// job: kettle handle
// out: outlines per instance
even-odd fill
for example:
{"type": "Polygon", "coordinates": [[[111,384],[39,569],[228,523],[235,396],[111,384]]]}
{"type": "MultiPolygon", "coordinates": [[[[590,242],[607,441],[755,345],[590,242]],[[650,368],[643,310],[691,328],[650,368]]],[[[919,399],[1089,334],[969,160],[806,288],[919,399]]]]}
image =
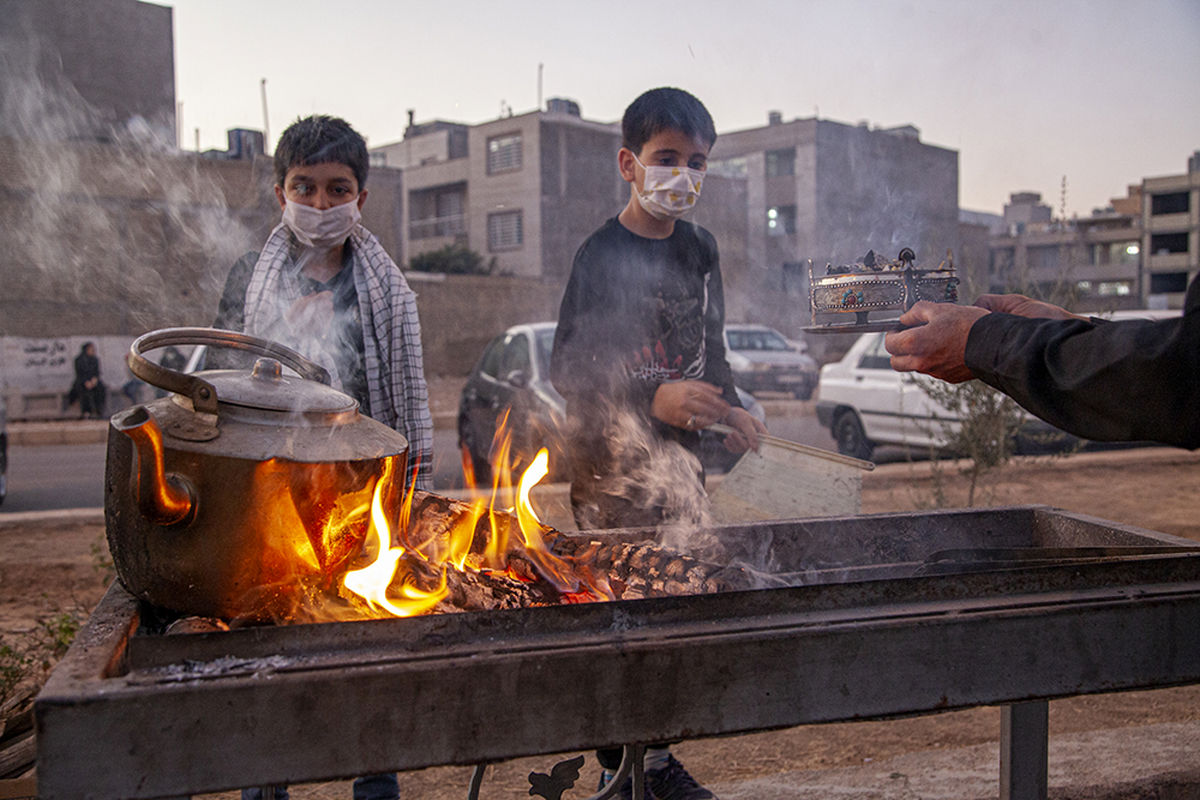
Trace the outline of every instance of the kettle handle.
{"type": "Polygon", "coordinates": [[[149,384],[191,398],[195,411],[216,414],[218,409],[217,393],[212,384],[195,375],[184,374],[157,364],[142,356],[145,351],[173,345],[211,345],[243,350],[274,358],[294,370],[303,378],[328,385],[330,381],[329,373],[324,368],[295,351],[277,343],[239,332],[200,327],[178,327],[157,330],[142,335],[132,343],[127,359],[128,366],[135,376],[149,384]]]}

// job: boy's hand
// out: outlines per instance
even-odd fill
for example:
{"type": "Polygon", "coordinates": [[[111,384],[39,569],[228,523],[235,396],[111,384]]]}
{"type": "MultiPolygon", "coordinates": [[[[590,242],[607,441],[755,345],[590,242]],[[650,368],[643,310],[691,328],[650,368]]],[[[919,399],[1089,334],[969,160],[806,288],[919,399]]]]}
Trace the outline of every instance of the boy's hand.
{"type": "Polygon", "coordinates": [[[724,399],[720,388],[708,382],[697,380],[687,380],[661,384],[656,391],[650,409],[652,416],[667,424],[688,430],[696,431],[722,419],[730,412],[731,406],[724,399]]]}
{"type": "Polygon", "coordinates": [[[743,408],[731,407],[727,417],[720,421],[736,430],[725,437],[724,445],[730,452],[741,453],[751,449],[757,451],[759,447],[759,435],[768,433],[765,425],[743,408]]]}

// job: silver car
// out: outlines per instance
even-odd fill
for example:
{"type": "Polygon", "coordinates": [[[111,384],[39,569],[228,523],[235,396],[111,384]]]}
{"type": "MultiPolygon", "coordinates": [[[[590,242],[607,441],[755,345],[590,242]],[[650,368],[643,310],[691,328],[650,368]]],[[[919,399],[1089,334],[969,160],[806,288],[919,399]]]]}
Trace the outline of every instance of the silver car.
{"type": "Polygon", "coordinates": [[[817,384],[819,371],[815,359],[808,355],[803,342],[793,343],[776,330],[767,326],[752,324],[727,324],[725,328],[725,342],[728,360],[737,386],[749,392],[771,391],[788,393],[801,400],[809,400],[817,384]]]}

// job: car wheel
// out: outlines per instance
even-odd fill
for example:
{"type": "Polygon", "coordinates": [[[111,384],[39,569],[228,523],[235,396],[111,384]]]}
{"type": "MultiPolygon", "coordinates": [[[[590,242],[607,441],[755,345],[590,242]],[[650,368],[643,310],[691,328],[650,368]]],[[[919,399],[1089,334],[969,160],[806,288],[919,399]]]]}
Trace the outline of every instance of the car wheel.
{"type": "Polygon", "coordinates": [[[840,415],[834,423],[832,431],[837,444],[837,450],[841,454],[864,460],[869,460],[872,454],[874,446],[867,438],[857,415],[851,410],[840,415]]]}

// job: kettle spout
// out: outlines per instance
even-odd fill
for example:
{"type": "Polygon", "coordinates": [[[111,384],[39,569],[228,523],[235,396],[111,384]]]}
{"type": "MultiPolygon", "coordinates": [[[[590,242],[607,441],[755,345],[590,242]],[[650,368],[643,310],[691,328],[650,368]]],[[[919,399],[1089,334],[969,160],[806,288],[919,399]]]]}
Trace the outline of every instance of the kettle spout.
{"type": "Polygon", "coordinates": [[[111,421],[115,429],[132,439],[137,456],[137,467],[132,471],[130,489],[141,513],[149,521],[155,524],[167,526],[188,522],[194,516],[196,505],[195,489],[187,479],[175,473],[166,473],[164,469],[164,453],[161,429],[144,406],[136,406],[113,417],[111,421]]]}

